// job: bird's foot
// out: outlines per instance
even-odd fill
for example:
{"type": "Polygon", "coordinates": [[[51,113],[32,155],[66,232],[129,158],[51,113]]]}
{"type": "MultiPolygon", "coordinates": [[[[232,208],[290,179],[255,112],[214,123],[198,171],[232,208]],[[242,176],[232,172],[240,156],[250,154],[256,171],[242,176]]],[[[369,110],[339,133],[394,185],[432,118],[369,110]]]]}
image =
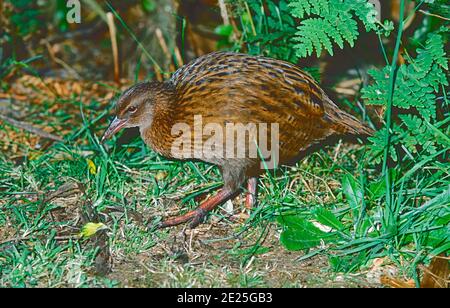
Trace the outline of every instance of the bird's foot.
{"type": "Polygon", "coordinates": [[[184,215],[179,216],[162,221],[158,226],[159,229],[175,226],[179,225],[184,223],[191,222],[189,226],[193,229],[194,228],[203,223],[206,217],[207,213],[208,212],[200,208],[197,209],[189,212],[184,215]]]}
{"type": "Polygon", "coordinates": [[[207,215],[207,211],[203,210],[203,209],[200,208],[195,210],[195,212],[196,212],[191,221],[190,225],[189,225],[191,229],[194,229],[205,221],[207,215]]]}
{"type": "Polygon", "coordinates": [[[248,210],[250,210],[256,205],[257,201],[257,191],[258,179],[257,177],[253,177],[249,179],[248,180],[247,186],[247,190],[245,206],[248,210]]]}
{"type": "Polygon", "coordinates": [[[170,218],[160,223],[158,226],[159,229],[178,225],[191,221],[190,227],[193,228],[197,227],[199,224],[203,223],[206,216],[208,212],[212,210],[233,196],[234,192],[226,189],[221,189],[215,196],[207,200],[201,204],[198,208],[183,215],[178,217],[170,218]]]}

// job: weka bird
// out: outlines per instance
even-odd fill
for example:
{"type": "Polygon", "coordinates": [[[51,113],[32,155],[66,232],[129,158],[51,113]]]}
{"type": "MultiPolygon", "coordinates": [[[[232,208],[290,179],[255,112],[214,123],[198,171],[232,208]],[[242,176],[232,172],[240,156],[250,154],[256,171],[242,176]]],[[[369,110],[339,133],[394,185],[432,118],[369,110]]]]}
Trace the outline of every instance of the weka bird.
{"type": "MultiPolygon", "coordinates": [[[[132,127],[139,127],[141,136],[147,145],[160,154],[170,159],[186,159],[186,148],[180,152],[173,145],[180,137],[180,131],[172,129],[181,122],[194,133],[182,137],[193,158],[217,165],[220,169],[223,177],[224,185],[216,195],[205,201],[196,209],[181,216],[169,219],[161,223],[160,227],[172,226],[191,221],[191,226],[195,227],[205,219],[206,213],[238,194],[247,181],[247,206],[252,206],[256,201],[257,178],[266,170],[261,165],[262,155],[250,157],[247,149],[244,156],[236,157],[226,155],[220,150],[212,154],[197,147],[197,141],[204,141],[211,137],[195,134],[195,118],[200,116],[204,127],[210,124],[225,128],[228,123],[241,123],[245,125],[252,123],[269,125],[274,123],[278,124],[279,164],[292,163],[313,147],[331,136],[344,136],[348,135],[365,137],[372,134],[372,129],[366,126],[352,116],[338,108],[311,77],[291,63],[264,57],[228,52],[215,52],[198,58],[176,71],[170,80],[163,82],[146,82],[137,84],[124,92],[116,103],[116,117],[105,133],[102,140],[107,139],[123,128],[132,127]]],[[[253,141],[245,137],[245,145],[249,146],[253,141]]],[[[239,150],[239,142],[235,142],[233,151],[239,150]]],[[[216,144],[210,149],[221,148],[222,144],[216,144]]],[[[223,148],[227,148],[224,140],[223,148]]]]}

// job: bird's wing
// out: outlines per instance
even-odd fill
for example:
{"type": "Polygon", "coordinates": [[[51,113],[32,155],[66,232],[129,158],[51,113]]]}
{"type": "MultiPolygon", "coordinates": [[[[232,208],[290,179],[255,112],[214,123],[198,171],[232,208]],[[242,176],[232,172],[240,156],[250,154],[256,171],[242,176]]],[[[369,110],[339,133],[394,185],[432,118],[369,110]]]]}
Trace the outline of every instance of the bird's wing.
{"type": "MultiPolygon", "coordinates": [[[[190,127],[194,126],[195,118],[201,115],[202,125],[215,124],[224,127],[230,124],[268,124],[270,135],[272,124],[278,125],[279,131],[280,154],[282,160],[288,160],[296,155],[310,144],[327,136],[330,132],[330,124],[324,110],[324,93],[313,79],[294,65],[286,62],[262,57],[257,57],[233,53],[214,53],[200,58],[176,72],[171,80],[176,89],[177,97],[174,118],[176,123],[185,123],[190,127]]],[[[200,136],[206,140],[209,136],[200,136]]]]}
{"type": "Polygon", "coordinates": [[[216,52],[198,58],[175,72],[171,79],[177,90],[178,96],[178,104],[189,105],[195,110],[197,106],[209,106],[214,109],[219,109],[225,112],[230,108],[239,112],[246,111],[255,115],[254,111],[260,113],[264,111],[275,112],[280,115],[306,117],[324,117],[323,97],[324,93],[310,75],[302,71],[294,65],[283,61],[262,57],[251,56],[243,54],[227,52],[216,52]]]}

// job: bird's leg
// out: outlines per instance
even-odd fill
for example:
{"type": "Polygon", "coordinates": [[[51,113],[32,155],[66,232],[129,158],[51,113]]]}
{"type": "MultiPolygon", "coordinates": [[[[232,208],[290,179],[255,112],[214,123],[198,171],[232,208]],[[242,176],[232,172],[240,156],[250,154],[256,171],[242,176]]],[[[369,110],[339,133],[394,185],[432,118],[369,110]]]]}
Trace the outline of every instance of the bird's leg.
{"type": "Polygon", "coordinates": [[[159,224],[159,228],[164,228],[174,226],[191,221],[190,227],[194,228],[200,224],[201,224],[207,213],[226,201],[236,193],[229,189],[223,188],[214,196],[208,199],[201,204],[198,208],[187,213],[181,216],[176,217],[168,219],[159,224]]]}
{"type": "Polygon", "coordinates": [[[252,209],[255,205],[257,201],[257,191],[258,177],[253,177],[248,179],[247,186],[246,202],[245,205],[247,209],[252,209]]]}

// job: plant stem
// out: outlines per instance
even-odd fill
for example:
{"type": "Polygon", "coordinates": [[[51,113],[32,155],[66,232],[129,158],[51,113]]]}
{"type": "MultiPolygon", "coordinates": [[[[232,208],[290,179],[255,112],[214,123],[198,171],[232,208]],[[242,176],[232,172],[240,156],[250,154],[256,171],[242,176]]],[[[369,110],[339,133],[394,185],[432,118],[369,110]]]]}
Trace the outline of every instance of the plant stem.
{"type": "Polygon", "coordinates": [[[394,93],[398,67],[397,66],[399,51],[403,32],[404,18],[404,14],[405,0],[401,0],[400,5],[399,28],[394,52],[391,66],[390,77],[390,90],[389,97],[386,114],[386,129],[387,129],[383,163],[383,173],[385,177],[386,189],[386,203],[387,209],[391,209],[391,181],[388,163],[391,139],[392,113],[392,109],[394,93]]]}

